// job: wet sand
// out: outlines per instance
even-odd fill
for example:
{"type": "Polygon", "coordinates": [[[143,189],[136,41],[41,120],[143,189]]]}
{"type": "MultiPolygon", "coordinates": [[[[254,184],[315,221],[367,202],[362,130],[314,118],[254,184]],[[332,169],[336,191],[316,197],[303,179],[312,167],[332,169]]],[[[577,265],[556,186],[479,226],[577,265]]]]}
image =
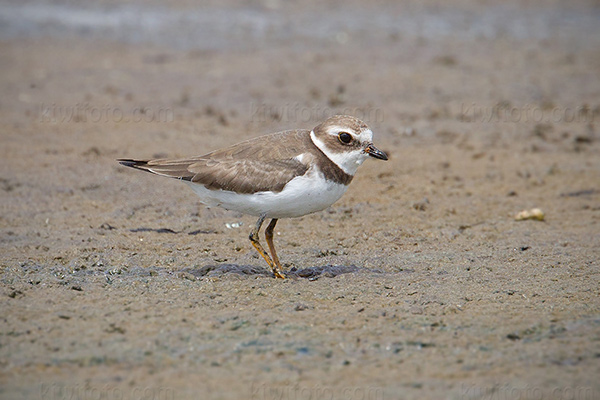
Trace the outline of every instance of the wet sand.
{"type": "MultiPolygon", "coordinates": [[[[235,4],[213,5],[214,16],[247,14],[246,31],[199,31],[198,35],[217,35],[215,41],[181,41],[177,35],[159,40],[81,32],[58,34],[50,23],[35,34],[4,33],[0,44],[0,136],[2,140],[0,172],[0,397],[56,399],[242,399],[492,399],[591,399],[600,397],[600,157],[600,65],[598,29],[586,22],[598,15],[597,5],[580,2],[569,6],[507,3],[495,21],[477,18],[495,14],[479,3],[464,1],[452,8],[407,3],[410,19],[400,6],[381,4],[348,12],[332,1],[315,10],[271,2],[241,8],[235,4]],[[118,166],[115,158],[180,157],[200,154],[253,136],[293,128],[310,128],[333,113],[350,113],[365,120],[375,132],[375,143],[391,157],[388,162],[365,161],[344,197],[326,211],[277,224],[275,242],[290,279],[274,280],[246,238],[255,218],[200,205],[193,193],[182,183],[118,166]],[[545,213],[545,220],[514,221],[517,212],[538,207],[545,213]],[[352,16],[350,25],[335,17],[330,28],[318,29],[327,15],[352,16]],[[415,22],[414,31],[394,24],[395,19],[415,22]]],[[[182,1],[167,8],[185,14],[192,7],[182,1]]]]}

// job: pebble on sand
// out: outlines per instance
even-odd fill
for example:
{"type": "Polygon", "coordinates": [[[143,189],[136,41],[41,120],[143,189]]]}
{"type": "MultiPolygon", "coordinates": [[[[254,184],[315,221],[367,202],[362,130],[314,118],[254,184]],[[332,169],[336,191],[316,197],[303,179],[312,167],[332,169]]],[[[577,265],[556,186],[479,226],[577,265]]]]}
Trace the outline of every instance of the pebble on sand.
{"type": "Polygon", "coordinates": [[[534,209],[520,211],[520,212],[516,214],[515,219],[516,221],[529,220],[534,220],[543,221],[545,218],[545,213],[539,208],[532,208],[534,209]]]}

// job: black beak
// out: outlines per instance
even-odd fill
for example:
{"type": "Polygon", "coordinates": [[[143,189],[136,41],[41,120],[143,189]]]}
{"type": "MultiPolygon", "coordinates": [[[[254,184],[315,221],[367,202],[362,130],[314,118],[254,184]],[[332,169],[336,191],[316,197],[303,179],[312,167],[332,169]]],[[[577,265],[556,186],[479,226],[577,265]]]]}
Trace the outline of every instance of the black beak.
{"type": "Polygon", "coordinates": [[[382,160],[388,160],[388,158],[386,154],[380,150],[376,148],[373,144],[369,144],[365,149],[365,152],[371,156],[372,157],[382,160]]]}

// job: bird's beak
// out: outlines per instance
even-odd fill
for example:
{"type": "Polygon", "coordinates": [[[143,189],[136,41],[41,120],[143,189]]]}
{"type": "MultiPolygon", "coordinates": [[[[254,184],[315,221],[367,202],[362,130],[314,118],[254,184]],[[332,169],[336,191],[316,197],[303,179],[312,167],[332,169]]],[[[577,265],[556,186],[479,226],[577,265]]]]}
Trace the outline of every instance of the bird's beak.
{"type": "Polygon", "coordinates": [[[382,151],[378,149],[371,143],[366,147],[364,151],[369,155],[372,157],[382,160],[388,160],[388,158],[386,154],[382,151]]]}

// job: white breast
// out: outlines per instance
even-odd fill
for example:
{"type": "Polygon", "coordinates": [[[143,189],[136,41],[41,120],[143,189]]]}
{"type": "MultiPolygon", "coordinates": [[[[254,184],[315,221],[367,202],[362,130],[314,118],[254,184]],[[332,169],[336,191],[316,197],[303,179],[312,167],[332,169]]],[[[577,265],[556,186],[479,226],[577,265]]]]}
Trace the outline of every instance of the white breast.
{"type": "Polygon", "coordinates": [[[259,216],[265,212],[269,218],[286,218],[297,217],[323,210],[335,202],[345,193],[347,186],[326,180],[320,172],[312,168],[304,175],[294,178],[287,184],[281,192],[272,192],[268,191],[251,194],[239,194],[231,191],[215,190],[210,190],[199,184],[185,181],[200,198],[201,202],[209,206],[218,206],[250,215],[259,216]]]}

